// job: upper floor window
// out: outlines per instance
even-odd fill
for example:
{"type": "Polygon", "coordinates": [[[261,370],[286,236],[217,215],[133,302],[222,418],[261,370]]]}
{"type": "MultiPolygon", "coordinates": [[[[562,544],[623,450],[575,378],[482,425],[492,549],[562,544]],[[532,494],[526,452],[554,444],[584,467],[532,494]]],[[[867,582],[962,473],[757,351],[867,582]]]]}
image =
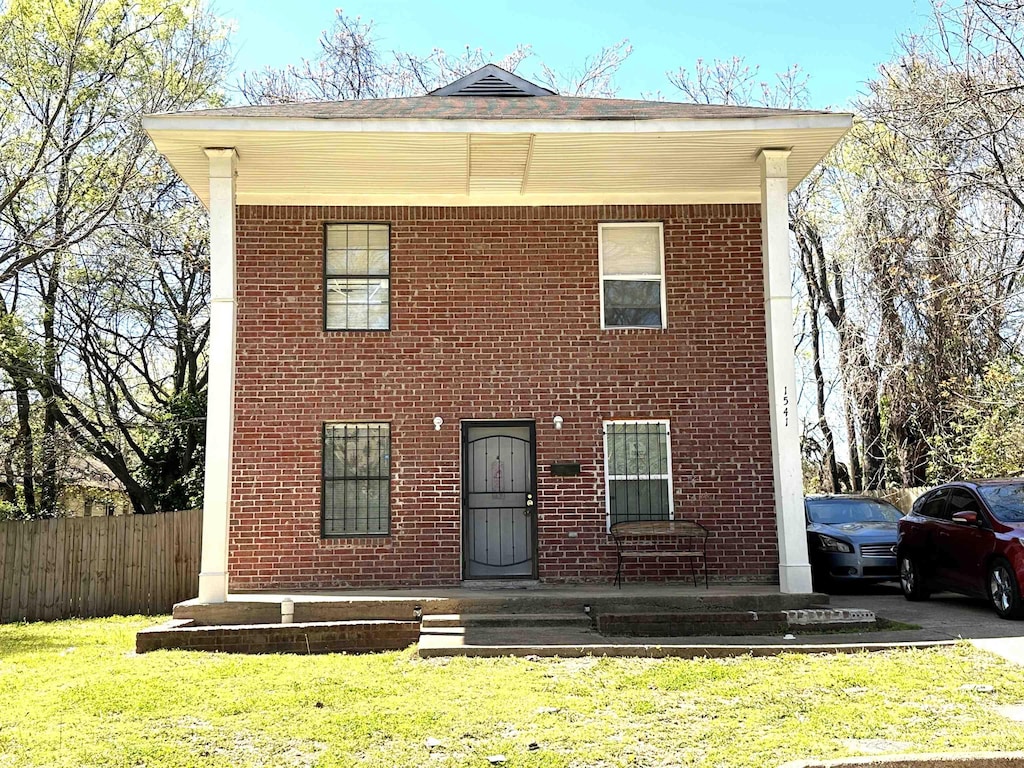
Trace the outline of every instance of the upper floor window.
{"type": "Polygon", "coordinates": [[[664,265],[663,226],[660,222],[599,224],[599,249],[601,292],[601,328],[666,328],[664,265]]]}
{"type": "Polygon", "coordinates": [[[328,224],[326,228],[325,269],[325,330],[388,330],[390,326],[389,300],[390,296],[390,257],[389,226],[385,224],[328,224]]]}

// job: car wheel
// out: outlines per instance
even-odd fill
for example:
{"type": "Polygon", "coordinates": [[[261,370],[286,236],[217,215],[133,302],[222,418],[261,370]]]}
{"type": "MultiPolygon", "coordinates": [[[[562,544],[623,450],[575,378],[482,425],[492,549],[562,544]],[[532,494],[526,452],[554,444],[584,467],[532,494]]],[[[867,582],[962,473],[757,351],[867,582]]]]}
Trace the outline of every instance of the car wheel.
{"type": "Polygon", "coordinates": [[[1016,577],[1010,564],[1005,559],[996,559],[990,564],[988,574],[988,588],[989,596],[993,606],[1000,617],[1006,619],[1020,618],[1024,613],[1016,577]]]}
{"type": "Polygon", "coordinates": [[[911,601],[920,601],[929,598],[929,593],[922,578],[920,568],[915,560],[908,555],[902,554],[899,559],[900,583],[901,589],[905,598],[911,601]]]}

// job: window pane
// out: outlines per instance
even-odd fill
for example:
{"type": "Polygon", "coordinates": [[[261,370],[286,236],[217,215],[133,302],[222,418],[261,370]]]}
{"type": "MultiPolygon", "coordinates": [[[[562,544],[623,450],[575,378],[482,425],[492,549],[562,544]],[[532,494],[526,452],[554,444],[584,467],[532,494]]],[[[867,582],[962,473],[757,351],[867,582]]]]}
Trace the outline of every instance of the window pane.
{"type": "Polygon", "coordinates": [[[368,306],[368,323],[367,328],[373,330],[388,330],[389,326],[389,309],[387,304],[379,304],[368,306]]]}
{"type": "Polygon", "coordinates": [[[366,304],[349,302],[346,308],[346,323],[345,327],[349,329],[369,329],[368,308],[366,304]]]}
{"type": "Polygon", "coordinates": [[[632,275],[636,274],[661,275],[660,243],[661,229],[655,225],[650,227],[601,227],[603,266],[604,275],[632,275]]]}
{"type": "Polygon", "coordinates": [[[386,329],[388,325],[389,279],[354,279],[332,278],[327,280],[327,329],[386,329]],[[370,307],[374,308],[371,322],[370,307]]]}
{"type": "Polygon", "coordinates": [[[384,250],[389,250],[389,227],[386,225],[368,225],[368,245],[369,249],[384,250]]]}
{"type": "Polygon", "coordinates": [[[669,473],[667,446],[667,428],[665,424],[619,423],[608,425],[607,434],[609,463],[608,474],[615,476],[627,476],[644,477],[652,475],[665,475],[669,473]]]}
{"type": "Polygon", "coordinates": [[[962,489],[953,489],[950,494],[949,499],[949,506],[950,520],[954,514],[963,511],[971,511],[978,512],[980,506],[969,491],[962,489]]]}
{"type": "Polygon", "coordinates": [[[346,225],[329,225],[327,228],[327,251],[338,250],[345,250],[348,246],[348,242],[347,238],[348,228],[346,225]]]}
{"type": "Polygon", "coordinates": [[[389,254],[387,250],[371,250],[368,254],[368,265],[367,274],[375,275],[388,274],[389,270],[389,254]]]}
{"type": "Polygon", "coordinates": [[[653,520],[669,520],[669,492],[667,480],[616,480],[609,483],[611,523],[626,521],[653,520]]]}
{"type": "Polygon", "coordinates": [[[348,230],[348,248],[352,250],[360,249],[365,251],[368,247],[368,225],[363,225],[351,224],[346,226],[348,230]]]}
{"type": "Polygon", "coordinates": [[[347,251],[346,268],[343,274],[354,275],[365,275],[369,274],[368,267],[368,252],[364,249],[355,249],[350,247],[347,251]]]}
{"type": "Polygon", "coordinates": [[[603,285],[605,322],[605,327],[662,327],[661,298],[661,281],[651,281],[605,280],[603,285]]]}
{"type": "Polygon", "coordinates": [[[921,510],[921,514],[926,516],[943,519],[951,519],[951,514],[947,508],[948,491],[941,491],[936,494],[925,504],[921,510]]]}
{"type": "Polygon", "coordinates": [[[323,526],[325,535],[369,534],[386,534],[389,528],[390,440],[390,425],[371,423],[367,424],[335,424],[325,426],[324,465],[324,511],[323,526]]]}
{"type": "Polygon", "coordinates": [[[1014,483],[1013,484],[981,486],[979,489],[989,509],[998,520],[1008,523],[1015,523],[1024,522],[1024,484],[1014,483]]]}
{"type": "Polygon", "coordinates": [[[328,249],[326,271],[328,275],[346,274],[347,270],[347,250],[343,249],[328,249]]]}

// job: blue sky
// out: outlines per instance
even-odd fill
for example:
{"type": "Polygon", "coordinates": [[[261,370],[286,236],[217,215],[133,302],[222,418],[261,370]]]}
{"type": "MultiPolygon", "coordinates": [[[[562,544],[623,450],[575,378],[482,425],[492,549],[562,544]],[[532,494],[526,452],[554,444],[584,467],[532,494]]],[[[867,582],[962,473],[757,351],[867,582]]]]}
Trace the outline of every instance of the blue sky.
{"type": "MultiPolygon", "coordinates": [[[[617,76],[621,97],[639,97],[642,92],[661,90],[669,100],[675,93],[664,72],[692,66],[695,60],[744,56],[750,64],[760,64],[762,74],[775,73],[797,63],[810,75],[811,108],[843,107],[864,88],[863,83],[874,75],[877,65],[892,57],[898,34],[922,27],[930,6],[922,0],[862,0],[855,5],[824,0],[637,0],[618,1],[502,0],[432,2],[428,0],[357,0],[341,5],[347,13],[374,20],[382,47],[426,54],[436,46],[455,53],[468,45],[503,56],[519,42],[531,44],[538,58],[556,69],[569,69],[603,46],[628,37],[636,49],[617,76]]],[[[331,25],[339,0],[214,0],[214,12],[235,22],[236,73],[269,65],[281,66],[315,54],[320,32],[331,25]]],[[[529,63],[519,70],[529,76],[529,63]]]]}

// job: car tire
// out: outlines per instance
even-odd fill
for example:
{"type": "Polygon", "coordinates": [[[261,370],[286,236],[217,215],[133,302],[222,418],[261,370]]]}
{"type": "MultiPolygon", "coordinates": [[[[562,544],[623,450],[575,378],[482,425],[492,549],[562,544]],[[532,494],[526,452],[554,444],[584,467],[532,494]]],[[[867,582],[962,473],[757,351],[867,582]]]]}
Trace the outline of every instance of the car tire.
{"type": "Polygon", "coordinates": [[[930,594],[924,583],[919,565],[915,559],[906,554],[901,554],[899,558],[899,579],[902,592],[906,599],[912,601],[921,601],[929,598],[930,594]]]}
{"type": "Polygon", "coordinates": [[[990,563],[986,583],[990,601],[1000,617],[1006,619],[1017,619],[1024,616],[1024,606],[1021,599],[1018,583],[1012,567],[1009,562],[1002,558],[997,558],[990,563]]]}

